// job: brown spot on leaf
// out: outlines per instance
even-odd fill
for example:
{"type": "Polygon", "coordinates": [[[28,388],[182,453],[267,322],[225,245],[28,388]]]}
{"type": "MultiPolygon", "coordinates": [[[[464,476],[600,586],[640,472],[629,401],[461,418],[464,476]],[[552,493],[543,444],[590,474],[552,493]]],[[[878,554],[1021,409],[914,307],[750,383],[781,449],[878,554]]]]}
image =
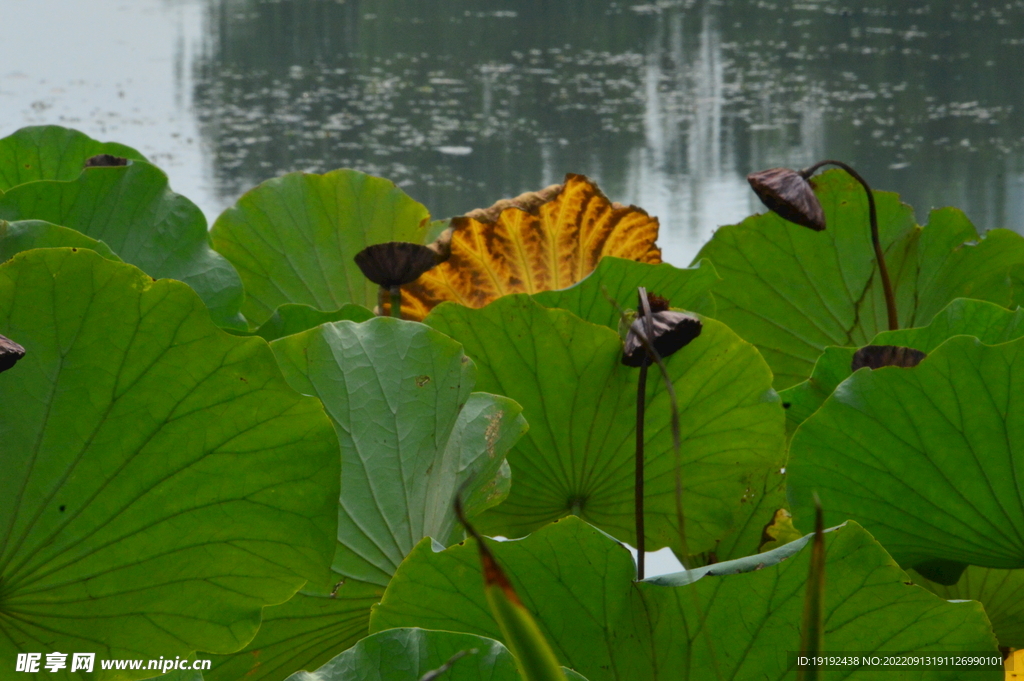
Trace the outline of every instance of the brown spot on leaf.
{"type": "Polygon", "coordinates": [[[489,422],[485,432],[485,436],[486,446],[489,458],[495,457],[495,446],[500,434],[500,427],[503,411],[499,411],[487,418],[489,422]]]}

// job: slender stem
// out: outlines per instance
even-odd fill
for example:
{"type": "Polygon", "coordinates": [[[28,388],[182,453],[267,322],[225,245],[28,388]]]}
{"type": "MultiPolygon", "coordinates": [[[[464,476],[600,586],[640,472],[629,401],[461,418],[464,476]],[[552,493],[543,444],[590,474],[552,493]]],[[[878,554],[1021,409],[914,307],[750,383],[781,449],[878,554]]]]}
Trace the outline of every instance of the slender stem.
{"type": "Polygon", "coordinates": [[[390,289],[390,299],[391,304],[390,309],[391,316],[397,318],[401,319],[401,290],[400,286],[392,286],[390,289]]]}
{"type": "Polygon", "coordinates": [[[644,579],[645,557],[644,494],[644,425],[647,373],[652,357],[650,342],[653,342],[653,318],[645,287],[638,287],[640,305],[645,327],[643,335],[648,342],[638,381],[637,405],[635,472],[635,512],[637,552],[638,580],[644,579]]]}
{"type": "Polygon", "coordinates": [[[645,537],[644,514],[644,429],[646,386],[649,361],[645,358],[640,368],[637,391],[636,424],[635,488],[635,512],[637,563],[638,580],[644,579],[645,569],[645,537]]]}
{"type": "Polygon", "coordinates": [[[867,195],[868,200],[871,235],[875,255],[882,281],[886,302],[889,330],[895,330],[899,329],[897,310],[893,291],[879,237],[876,206],[871,188],[864,178],[851,167],[845,163],[835,160],[823,160],[800,172],[805,179],[809,178],[816,170],[825,165],[834,165],[843,169],[862,185],[867,195]]]}

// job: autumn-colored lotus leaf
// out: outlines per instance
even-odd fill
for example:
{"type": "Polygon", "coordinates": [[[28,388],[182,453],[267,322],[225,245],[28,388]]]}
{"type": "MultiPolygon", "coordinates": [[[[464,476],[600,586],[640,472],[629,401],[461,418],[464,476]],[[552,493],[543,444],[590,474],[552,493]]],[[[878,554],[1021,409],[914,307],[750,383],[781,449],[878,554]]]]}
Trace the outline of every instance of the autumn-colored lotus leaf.
{"type": "Polygon", "coordinates": [[[452,220],[453,233],[451,258],[403,289],[403,318],[421,320],[435,306],[445,301],[454,301],[469,307],[479,308],[504,295],[562,289],[577,283],[593,271],[603,256],[614,256],[647,263],[661,263],[661,252],[655,244],[659,227],[658,220],[639,208],[612,203],[591,180],[582,175],[568,174],[564,183],[512,199],[501,200],[489,209],[478,210],[452,220]]]}

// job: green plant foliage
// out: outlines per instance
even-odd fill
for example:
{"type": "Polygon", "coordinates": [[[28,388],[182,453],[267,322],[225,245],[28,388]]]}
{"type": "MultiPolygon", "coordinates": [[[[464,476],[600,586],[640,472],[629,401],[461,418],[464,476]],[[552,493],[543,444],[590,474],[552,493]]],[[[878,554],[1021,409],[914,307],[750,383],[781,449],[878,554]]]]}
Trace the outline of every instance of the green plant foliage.
{"type": "Polygon", "coordinates": [[[345,304],[335,311],[325,312],[304,304],[284,304],[277,309],[272,316],[253,333],[269,341],[302,332],[325,323],[346,320],[357,322],[366,321],[374,317],[373,312],[366,308],[355,304],[345,304]]]}
{"type": "Polygon", "coordinates": [[[328,589],[316,590],[316,585],[308,584],[290,600],[280,605],[264,608],[260,628],[253,640],[238,654],[223,656],[202,656],[212,658],[212,669],[205,673],[205,681],[263,681],[285,678],[297,670],[314,668],[326,662],[336,653],[349,647],[367,634],[369,610],[382,597],[384,589],[376,585],[350,581],[328,589]]]}
{"type": "MultiPolygon", "coordinates": [[[[695,258],[709,258],[724,280],[715,287],[718,317],[741,336],[757,345],[775,374],[775,386],[782,390],[806,379],[825,346],[862,346],[887,326],[885,302],[870,240],[866,197],[862,187],[840,170],[826,172],[813,180],[826,215],[827,229],[819,233],[796,226],[771,213],[752,216],[739,224],[720,228],[695,258]]],[[[925,228],[915,226],[912,208],[899,202],[896,193],[875,192],[881,242],[894,286],[901,328],[924,325],[953,298],[970,297],[1008,306],[1021,302],[1021,279],[1024,272],[1024,237],[1009,230],[989,230],[982,239],[962,211],[950,208],[933,211],[925,228]]]]}
{"type": "Polygon", "coordinates": [[[245,329],[245,323],[238,313],[244,294],[240,279],[231,264],[210,248],[205,217],[195,204],[169,189],[167,177],[161,170],[145,162],[137,161],[130,166],[89,168],[72,181],[40,181],[19,186],[0,196],[0,219],[19,220],[37,219],[70,228],[103,242],[123,260],[142,269],[152,277],[177,279],[191,285],[205,302],[217,325],[245,329]]]}
{"type": "MultiPolygon", "coordinates": [[[[937,314],[927,326],[893,331],[883,331],[871,341],[871,345],[893,345],[913,348],[928,353],[953,336],[960,335],[974,336],[986,344],[997,344],[1024,336],[1024,310],[1011,311],[996,304],[958,297],[937,314]]],[[[788,428],[791,432],[819,408],[838,385],[852,374],[851,364],[856,348],[828,347],[819,358],[809,379],[779,394],[785,406],[789,405],[786,412],[788,428]]]]}
{"type": "MultiPolygon", "coordinates": [[[[765,472],[762,480],[751,484],[742,499],[741,509],[734,529],[725,535],[712,550],[716,560],[723,561],[735,559],[756,554],[766,540],[765,527],[772,522],[775,512],[781,508],[788,508],[785,476],[778,467],[765,472]]],[[[701,564],[711,556],[698,557],[697,564],[701,564]]]]}
{"type": "MultiPolygon", "coordinates": [[[[635,564],[626,549],[601,532],[573,517],[546,527],[524,540],[488,544],[509,574],[524,604],[536,617],[563,664],[576,669],[593,681],[628,680],[791,678],[787,651],[798,649],[809,551],[803,549],[806,538],[760,556],[639,583],[635,582],[635,564]]],[[[995,651],[996,643],[983,610],[977,602],[949,603],[914,585],[870,535],[854,523],[826,534],[825,644],[829,650],[995,651]]],[[[476,547],[459,545],[439,553],[426,541],[419,544],[396,574],[371,619],[371,631],[417,626],[501,638],[485,602],[476,547]]],[[[913,679],[956,679],[958,672],[920,670],[913,679]]],[[[880,678],[876,672],[853,672],[848,678],[880,678]]],[[[1001,678],[997,671],[978,678],[1001,678]]]]}
{"type": "Polygon", "coordinates": [[[982,602],[1001,646],[1019,649],[1024,648],[1024,570],[1002,570],[969,565],[956,584],[948,586],[931,581],[913,570],[907,571],[914,582],[948,600],[973,600],[982,602]]]}
{"type": "Polygon", "coordinates": [[[425,536],[447,543],[455,532],[454,495],[468,479],[464,493],[476,514],[497,503],[509,492],[505,454],[527,428],[519,406],[509,398],[472,392],[476,371],[458,343],[421,324],[377,316],[366,323],[336,322],[276,341],[271,345],[288,383],[301,393],[319,396],[334,424],[340,441],[343,473],[333,582],[324,588],[300,595],[295,602],[268,609],[264,628],[247,649],[208,674],[207,679],[279,679],[298,668],[312,669],[366,635],[370,609],[407,553],[425,536]],[[332,615],[339,620],[328,632],[317,625],[332,615]]]}
{"type": "Polygon", "coordinates": [[[343,168],[323,175],[294,173],[264,182],[246,194],[216,220],[211,232],[215,248],[236,266],[246,287],[246,299],[242,313],[256,324],[263,324],[281,304],[302,303],[320,310],[335,310],[349,302],[372,308],[376,304],[378,287],[367,280],[352,259],[367,245],[391,241],[423,242],[430,217],[425,207],[410,198],[391,181],[343,168]]]}
{"type": "Polygon", "coordinates": [[[4,473],[0,481],[0,658],[14,659],[16,650],[93,651],[106,658],[154,658],[200,650],[226,653],[242,647],[257,632],[262,606],[286,601],[308,580],[325,581],[334,549],[339,471],[337,439],[320,403],[299,395],[285,383],[264,340],[229,337],[215,327],[196,293],[179,281],[153,280],[134,267],[101,258],[91,250],[41,249],[22,253],[0,267],[0,333],[17,338],[28,350],[24,359],[0,377],[0,439],[4,444],[4,473]]]}
{"type": "Polygon", "coordinates": [[[514,656],[498,641],[468,634],[408,628],[384,631],[364,639],[350,649],[340,654],[315,672],[299,672],[289,677],[288,681],[418,681],[425,675],[450,663],[449,671],[438,676],[448,681],[519,681],[514,656]]]}
{"type": "Polygon", "coordinates": [[[652,293],[668,299],[673,308],[683,309],[709,316],[715,316],[715,304],[712,289],[720,279],[709,261],[703,260],[691,267],[682,269],[665,263],[655,265],[607,256],[600,260],[595,271],[578,283],[568,288],[534,294],[533,298],[543,306],[569,310],[584,320],[618,330],[620,317],[619,312],[605,296],[612,298],[622,310],[635,310],[638,302],[636,290],[643,285],[652,293]]]}
{"type": "MultiPolygon", "coordinates": [[[[523,536],[569,513],[580,516],[625,541],[634,541],[633,475],[637,370],[621,364],[622,342],[614,331],[582,320],[565,310],[544,308],[527,295],[506,296],[479,310],[445,303],[434,310],[425,321],[463,344],[480,369],[480,388],[514,398],[521,406],[531,429],[508,456],[515,482],[508,500],[479,519],[480,530],[512,537],[523,536]]],[[[733,527],[748,487],[764,478],[765,472],[783,465],[784,415],[771,385],[771,373],[755,349],[717,321],[705,318],[702,336],[666,360],[680,404],[681,415],[683,500],[689,549],[696,553],[712,549],[716,540],[733,527]]],[[[648,549],[671,546],[679,551],[669,399],[659,377],[648,387],[645,508],[648,549]]]]}
{"type": "Polygon", "coordinates": [[[796,524],[804,529],[812,516],[810,497],[814,490],[820,495],[828,522],[851,517],[875,534],[899,563],[946,582],[958,574],[950,562],[1008,569],[1024,567],[1024,511],[1021,492],[1024,476],[1019,463],[1024,454],[1024,410],[1019,379],[1024,373],[1024,339],[987,347],[974,337],[957,336],[943,343],[915,368],[887,367],[872,371],[858,371],[841,384],[819,409],[800,426],[792,440],[787,476],[796,524]],[[950,567],[943,578],[934,576],[950,567]]]}
{"type": "Polygon", "coordinates": [[[95,155],[106,154],[136,160],[146,161],[145,157],[133,148],[117,143],[97,141],[78,131],[53,125],[25,127],[0,140],[0,193],[22,184],[39,180],[52,180],[71,181],[78,177],[86,160],[95,155]]]}
{"type": "MultiPolygon", "coordinates": [[[[419,323],[377,317],[365,323],[338,322],[276,341],[272,346],[285,377],[297,391],[319,397],[339,432],[344,473],[334,570],[345,577],[384,586],[410,549],[424,536],[447,542],[456,525],[453,503],[456,492],[468,479],[472,481],[463,494],[470,499],[498,475],[506,453],[528,428],[517,403],[506,397],[472,392],[476,370],[458,343],[419,323]]],[[[476,513],[501,501],[498,495],[475,504],[476,513]]]]}
{"type": "MultiPolygon", "coordinates": [[[[623,310],[635,310],[637,303],[637,286],[644,286],[651,292],[669,299],[673,308],[690,310],[706,316],[716,316],[712,289],[720,279],[709,261],[703,259],[690,268],[677,268],[668,264],[655,265],[607,256],[602,258],[594,272],[578,284],[566,289],[535,294],[533,298],[544,306],[566,309],[589,322],[603,325],[618,331],[620,327],[620,312],[608,301],[609,296],[623,310]]],[[[764,481],[750,483],[741,499],[740,515],[736,526],[711,550],[716,560],[726,560],[756,553],[761,542],[764,525],[770,521],[775,510],[786,505],[784,480],[777,470],[765,471],[764,481]]],[[[708,555],[690,557],[700,563],[710,559],[708,555]]]]}
{"type": "Polygon", "coordinates": [[[12,222],[0,220],[0,262],[5,262],[18,253],[36,248],[69,247],[91,249],[105,258],[121,262],[120,258],[103,242],[89,237],[75,230],[39,220],[27,220],[12,222]]]}

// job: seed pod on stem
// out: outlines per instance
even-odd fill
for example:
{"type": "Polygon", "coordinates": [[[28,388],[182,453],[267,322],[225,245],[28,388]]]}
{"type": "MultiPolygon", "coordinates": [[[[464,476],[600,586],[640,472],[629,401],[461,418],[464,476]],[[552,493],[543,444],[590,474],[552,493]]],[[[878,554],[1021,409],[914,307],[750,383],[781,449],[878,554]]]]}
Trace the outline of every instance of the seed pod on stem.
{"type": "Polygon", "coordinates": [[[648,295],[644,287],[639,287],[638,316],[631,326],[626,338],[622,359],[624,365],[640,368],[637,393],[635,475],[635,514],[638,579],[644,579],[645,561],[644,490],[644,427],[647,375],[649,363],[657,362],[679,350],[700,335],[702,324],[696,316],[669,310],[669,301],[656,295],[648,295]]]}
{"type": "Polygon", "coordinates": [[[849,165],[837,160],[825,160],[799,171],[783,168],[775,168],[751,173],[747,178],[750,185],[765,206],[785,219],[816,231],[821,231],[826,228],[824,212],[808,180],[823,165],[834,165],[843,169],[861,184],[867,194],[870,232],[877,265],[881,277],[887,308],[888,326],[890,330],[898,330],[898,317],[893,290],[879,239],[877,213],[873,193],[867,182],[849,165]]]}

